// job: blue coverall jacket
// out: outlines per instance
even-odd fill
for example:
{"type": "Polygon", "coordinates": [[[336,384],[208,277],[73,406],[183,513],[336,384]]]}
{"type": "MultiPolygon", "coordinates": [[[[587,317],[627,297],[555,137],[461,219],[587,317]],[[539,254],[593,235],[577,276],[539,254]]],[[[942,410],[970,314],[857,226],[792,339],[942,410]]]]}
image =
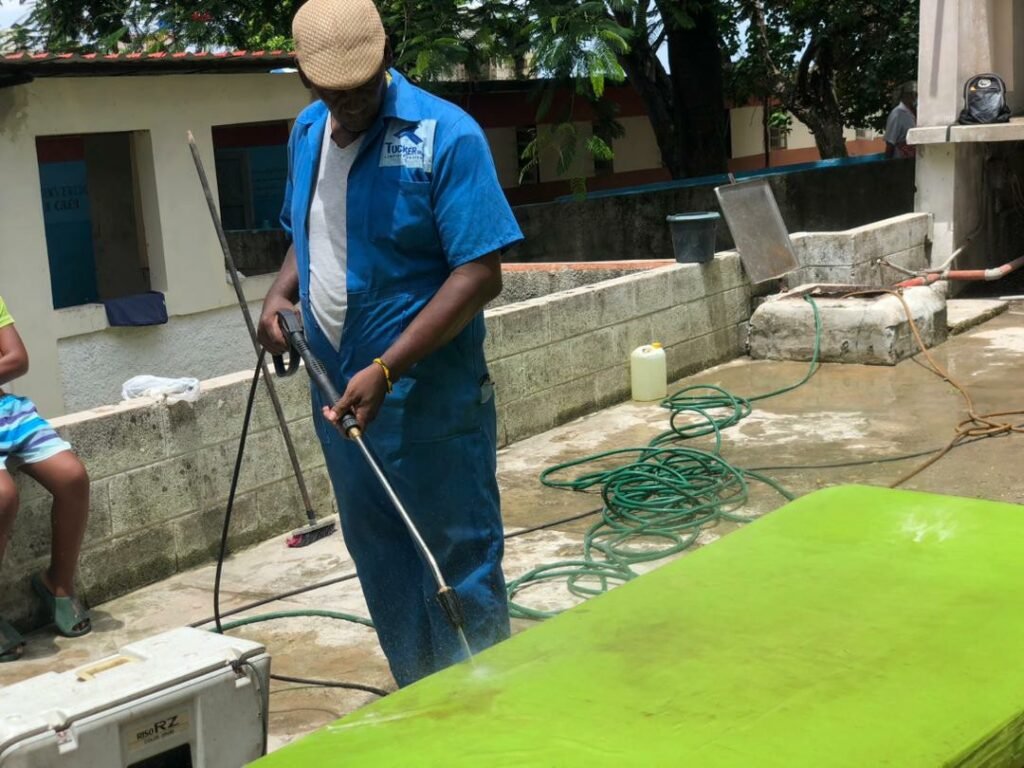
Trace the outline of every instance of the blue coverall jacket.
{"type": "MultiPolygon", "coordinates": [[[[364,136],[347,182],[347,309],[340,349],[336,351],[317,325],[310,308],[308,219],[328,110],[321,101],[308,106],[296,119],[289,142],[289,177],[281,220],[296,250],[304,325],[311,345],[343,393],[348,379],[385,352],[457,267],[518,242],[523,236],[501,189],[486,138],[477,124],[457,106],[420,90],[393,70],[380,115],[364,136]]],[[[477,651],[508,636],[507,601],[501,567],[503,538],[496,473],[496,421],[493,391],[483,353],[485,326],[481,313],[451,342],[412,367],[388,396],[365,436],[438,561],[443,574],[462,598],[469,644],[477,651]]],[[[409,535],[355,447],[321,417],[322,401],[313,389],[313,418],[338,502],[344,538],[355,564],[377,633],[398,684],[403,686],[462,658],[456,636],[435,599],[437,587],[412,544],[409,535]]]]}

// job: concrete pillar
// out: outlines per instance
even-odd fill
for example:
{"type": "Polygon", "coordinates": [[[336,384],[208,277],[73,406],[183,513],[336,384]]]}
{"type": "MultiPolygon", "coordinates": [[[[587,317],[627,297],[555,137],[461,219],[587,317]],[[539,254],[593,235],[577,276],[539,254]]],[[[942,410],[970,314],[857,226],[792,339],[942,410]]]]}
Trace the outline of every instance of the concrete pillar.
{"type": "MultiPolygon", "coordinates": [[[[961,0],[921,0],[920,9],[918,75],[919,102],[918,109],[918,125],[947,125],[955,121],[958,110],[957,103],[959,98],[958,75],[958,60],[959,24],[961,0]]],[[[971,0],[963,0],[967,5],[971,4],[971,0]]]]}
{"type": "Polygon", "coordinates": [[[954,147],[950,143],[919,146],[917,157],[915,211],[932,213],[932,264],[940,263],[954,251],[954,213],[955,187],[954,183],[956,167],[954,147]]]}
{"type": "MultiPolygon", "coordinates": [[[[944,128],[955,123],[963,106],[963,86],[967,79],[976,74],[995,71],[1005,77],[1008,87],[1021,86],[1010,97],[1011,104],[1018,98],[1024,101],[1024,31],[1014,28],[1014,20],[1023,18],[1024,0],[921,0],[918,87],[919,88],[918,126],[944,128]]],[[[931,144],[918,147],[916,210],[934,214],[934,229],[931,259],[933,265],[944,264],[956,248],[967,246],[957,265],[964,267],[988,266],[1000,257],[989,254],[990,207],[986,202],[993,193],[985,187],[986,143],[971,144],[931,144]]]]}
{"type": "MultiPolygon", "coordinates": [[[[1009,24],[1005,25],[1010,31],[1010,38],[1011,50],[1009,58],[1012,62],[1013,80],[1010,97],[1010,106],[1016,113],[1024,108],[1024,0],[1007,0],[1008,5],[1012,2],[1012,13],[1009,24]]],[[[1004,26],[1000,23],[1000,29],[1004,26]]]]}

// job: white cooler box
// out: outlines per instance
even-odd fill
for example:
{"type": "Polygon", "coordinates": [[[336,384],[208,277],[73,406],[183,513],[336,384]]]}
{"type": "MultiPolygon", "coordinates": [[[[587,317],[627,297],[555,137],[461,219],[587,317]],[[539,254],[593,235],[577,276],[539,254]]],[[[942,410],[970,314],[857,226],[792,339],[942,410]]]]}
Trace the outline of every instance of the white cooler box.
{"type": "Polygon", "coordinates": [[[264,754],[269,687],[270,659],[263,646],[248,641],[184,627],[123,647],[120,653],[62,674],[49,673],[0,689],[0,768],[238,768],[264,754]]]}

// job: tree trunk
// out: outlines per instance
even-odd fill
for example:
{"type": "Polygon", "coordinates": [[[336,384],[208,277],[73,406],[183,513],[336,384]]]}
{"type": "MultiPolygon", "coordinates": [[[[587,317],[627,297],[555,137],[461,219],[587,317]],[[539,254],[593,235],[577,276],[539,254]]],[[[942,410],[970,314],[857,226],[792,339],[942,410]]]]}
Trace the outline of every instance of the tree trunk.
{"type": "Polygon", "coordinates": [[[843,131],[844,127],[841,112],[834,90],[835,73],[832,47],[829,41],[812,37],[800,61],[795,86],[788,101],[790,111],[806,124],[814,135],[817,148],[822,159],[848,157],[843,131]]]}
{"type": "Polygon", "coordinates": [[[762,131],[764,158],[764,163],[766,169],[771,167],[771,147],[770,124],[770,99],[766,96],[762,102],[762,131]]]}
{"type": "Polygon", "coordinates": [[[844,127],[841,119],[837,116],[809,113],[801,120],[809,127],[813,134],[817,148],[822,159],[837,158],[844,158],[848,156],[844,134],[844,127]]]}
{"type": "MultiPolygon", "coordinates": [[[[721,173],[727,169],[728,153],[725,144],[725,112],[722,78],[722,60],[718,37],[717,18],[710,2],[706,8],[693,14],[696,23],[693,29],[685,30],[675,25],[670,26],[667,37],[672,75],[667,74],[649,40],[639,35],[631,41],[631,48],[621,61],[631,83],[644,101],[658,143],[663,165],[674,179],[721,173]]],[[[634,20],[623,15],[617,20],[625,26],[633,26],[634,20]]],[[[667,12],[663,12],[664,18],[672,18],[667,12]]]]}
{"type": "Polygon", "coordinates": [[[787,109],[811,131],[821,158],[824,159],[848,157],[845,138],[843,121],[837,105],[830,109],[827,105],[811,104],[801,101],[790,101],[786,103],[787,109]]]}
{"type": "Polygon", "coordinates": [[[706,2],[686,8],[695,23],[688,30],[670,22],[667,38],[673,86],[676,118],[681,126],[679,139],[683,146],[684,169],[687,176],[700,176],[722,173],[727,170],[728,152],[725,143],[727,114],[724,103],[722,75],[723,62],[719,39],[718,21],[714,3],[706,2]]]}
{"type": "Polygon", "coordinates": [[[679,127],[675,117],[674,96],[671,81],[661,64],[649,46],[637,43],[623,59],[622,63],[630,83],[638,91],[646,106],[650,122],[658,144],[663,165],[674,179],[686,176],[682,142],[679,137],[679,127]]]}

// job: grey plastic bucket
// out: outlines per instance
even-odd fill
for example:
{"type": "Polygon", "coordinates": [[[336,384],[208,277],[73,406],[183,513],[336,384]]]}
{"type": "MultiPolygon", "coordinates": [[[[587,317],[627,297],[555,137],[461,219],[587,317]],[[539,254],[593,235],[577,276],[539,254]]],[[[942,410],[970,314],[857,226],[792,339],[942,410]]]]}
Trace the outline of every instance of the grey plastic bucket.
{"type": "Polygon", "coordinates": [[[716,212],[699,212],[693,213],[668,215],[667,220],[670,227],[676,261],[682,263],[708,263],[714,258],[717,230],[720,214],[716,212]]]}

